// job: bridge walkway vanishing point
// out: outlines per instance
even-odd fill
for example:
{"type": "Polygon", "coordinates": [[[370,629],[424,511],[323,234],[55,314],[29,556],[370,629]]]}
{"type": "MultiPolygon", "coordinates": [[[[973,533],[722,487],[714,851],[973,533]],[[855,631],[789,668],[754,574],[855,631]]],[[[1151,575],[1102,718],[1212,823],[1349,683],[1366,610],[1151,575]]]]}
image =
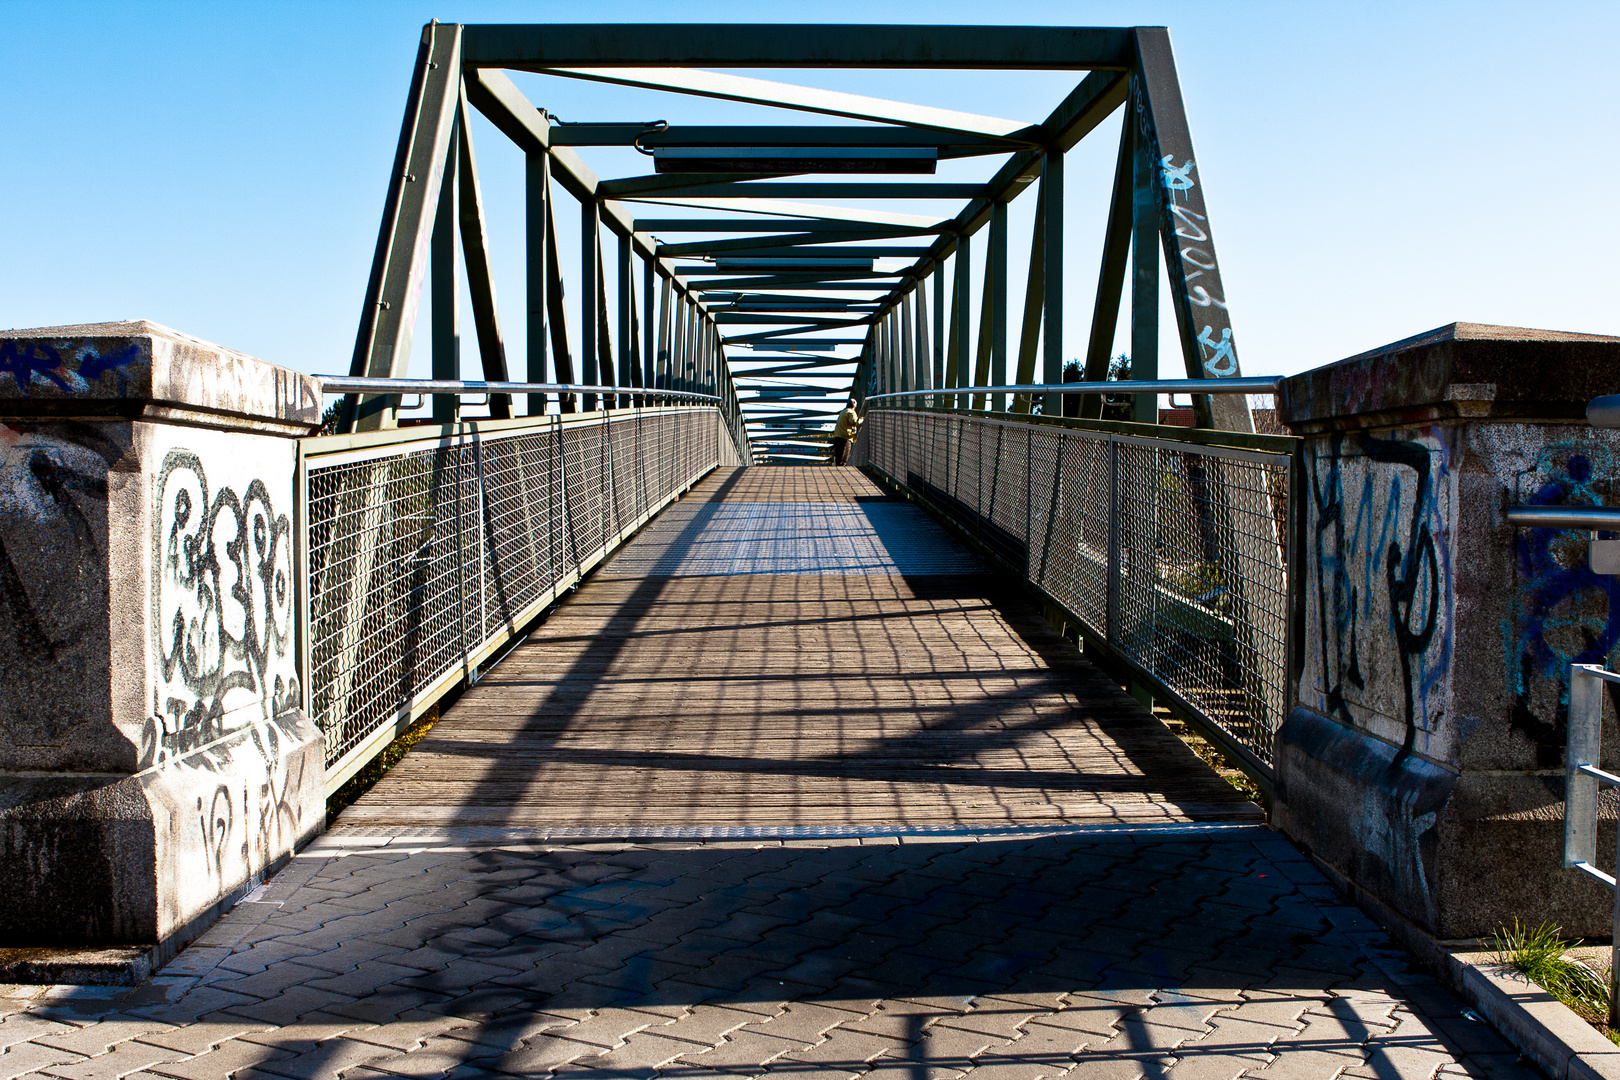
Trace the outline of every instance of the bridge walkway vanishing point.
{"type": "Polygon", "coordinates": [[[849,469],[722,469],[664,512],[448,712],[426,739],[325,834],[140,987],[0,987],[0,1076],[206,1080],[534,1077],[585,1080],[768,1076],[806,1080],[1043,1080],[1049,1078],[1532,1080],[1515,1052],[1399,951],[1185,747],[1025,608],[931,521],[849,469]]]}
{"type": "Polygon", "coordinates": [[[718,470],[652,523],[460,700],[410,754],[336,822],[337,829],[464,826],[565,830],[600,828],[641,836],[695,829],[803,834],[859,828],[976,829],[1072,823],[1143,826],[1187,822],[1259,822],[1263,816],[1009,590],[999,589],[980,561],[912,505],[885,492],[856,469],[758,467],[718,470]]]}

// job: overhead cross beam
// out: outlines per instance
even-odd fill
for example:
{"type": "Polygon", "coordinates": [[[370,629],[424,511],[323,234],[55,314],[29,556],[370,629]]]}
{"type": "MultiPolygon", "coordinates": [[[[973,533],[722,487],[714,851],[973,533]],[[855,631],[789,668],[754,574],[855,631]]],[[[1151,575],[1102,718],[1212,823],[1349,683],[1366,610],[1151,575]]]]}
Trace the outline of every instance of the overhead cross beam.
{"type": "Polygon", "coordinates": [[[569,67],[878,68],[901,69],[1129,69],[1133,63],[1129,28],[1062,27],[773,24],[745,25],[677,24],[593,24],[491,25],[467,27],[466,61],[472,66],[534,71],[569,67]]]}
{"type": "Polygon", "coordinates": [[[552,67],[538,69],[544,73],[693,95],[939,131],[983,139],[1003,139],[1015,142],[1029,142],[1033,130],[1027,123],[857,95],[690,68],[552,67]]]}

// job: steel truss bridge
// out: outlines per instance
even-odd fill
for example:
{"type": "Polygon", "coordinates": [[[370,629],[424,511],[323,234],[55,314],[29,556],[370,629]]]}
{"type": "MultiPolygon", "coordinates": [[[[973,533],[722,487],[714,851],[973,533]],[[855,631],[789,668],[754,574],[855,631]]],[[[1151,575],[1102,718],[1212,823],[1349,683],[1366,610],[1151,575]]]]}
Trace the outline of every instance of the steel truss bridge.
{"type": "MultiPolygon", "coordinates": [[[[350,374],[323,378],[343,402],[339,432],[302,443],[310,709],[328,738],[328,786],[335,789],[447,693],[469,692],[455,715],[502,715],[475,756],[515,754],[530,779],[561,768],[563,818],[601,822],[636,808],[586,796],[547,747],[578,719],[570,686],[617,701],[609,673],[635,671],[690,690],[704,732],[726,730],[726,701],[700,693],[714,669],[737,672],[743,697],[820,678],[846,723],[827,737],[856,739],[854,716],[900,708],[911,739],[930,731],[930,706],[958,700],[948,670],[987,678],[1018,634],[968,621],[952,628],[1004,642],[982,655],[941,647],[921,629],[954,611],[1020,604],[985,584],[1017,582],[1114,688],[1046,703],[1078,726],[1057,738],[1072,769],[1075,738],[1108,740],[1089,715],[1122,684],[1183,716],[1266,786],[1272,739],[1289,695],[1296,439],[1255,433],[1246,395],[1274,384],[1242,376],[1167,32],[1161,28],[853,26],[426,26],[423,30],[350,374]],[[1078,81],[1040,120],[997,118],[742,75],[742,70],[1073,71],[1078,81]],[[1065,382],[1065,153],[1123,111],[1081,382],[1065,382]],[[475,111],[523,152],[524,220],[492,222],[474,147],[475,111]],[[518,87],[534,92],[576,79],[647,92],[638,116],[556,116],[518,87]],[[493,248],[523,244],[525,353],[520,374],[496,302],[493,248]],[[854,471],[823,470],[830,419],[849,397],[864,415],[854,471]],[[699,97],[774,110],[756,125],[685,123],[676,107],[699,97]],[[1100,416],[1129,269],[1130,378],[1108,383],[1130,420],[1100,416]],[[1176,317],[1185,378],[1159,378],[1160,259],[1176,317]],[[599,577],[560,609],[579,623],[550,646],[578,662],[551,664],[536,625],[594,571],[599,577]],[[432,380],[407,379],[417,310],[432,311],[432,380]],[[1016,276],[1009,257],[1012,203],[1034,201],[1028,265],[1016,276]],[[460,289],[465,287],[483,379],[466,379],[460,365],[460,289]],[[1159,426],[1158,394],[1192,394],[1196,428],[1159,426]],[[606,150],[636,152],[639,174],[602,178],[585,160],[606,150]],[[646,621],[689,643],[678,659],[646,646],[646,621]],[[755,656],[743,624],[799,659],[755,656]],[[432,398],[432,420],[400,421],[405,397],[432,398]],[[853,698],[817,648],[866,681],[853,698]],[[578,246],[559,243],[559,218],[578,214],[578,246]],[[462,414],[465,394],[488,394],[488,416],[462,414]],[[862,629],[887,609],[922,622],[862,629]],[[780,592],[760,607],[760,578],[780,578],[780,592]],[[778,124],[779,109],[811,114],[809,124],[778,124]]],[[[457,787],[453,768],[413,789],[385,785],[352,812],[377,818],[441,811],[462,822],[481,798],[497,800],[480,821],[518,821],[535,798],[531,781],[457,787]]],[[[1231,815],[1230,801],[1127,770],[1105,782],[1130,793],[1073,814],[1231,815]]],[[[681,803],[747,817],[707,750],[616,727],[618,744],[698,765],[681,803]]],[[[956,822],[973,797],[952,780],[926,798],[880,800],[879,817],[933,804],[931,824],[956,822]]],[[[811,814],[860,822],[864,796],[845,793],[811,814]]],[[[998,693],[1029,703],[1016,681],[980,690],[979,707],[999,717],[998,693]]],[[[1073,793],[1109,769],[1088,767],[1055,788],[1073,793]]],[[[997,794],[989,819],[1020,819],[997,794]]],[[[613,715],[649,715],[638,697],[613,715]]],[[[1076,799],[1049,793],[1039,814],[1076,799]]]]}

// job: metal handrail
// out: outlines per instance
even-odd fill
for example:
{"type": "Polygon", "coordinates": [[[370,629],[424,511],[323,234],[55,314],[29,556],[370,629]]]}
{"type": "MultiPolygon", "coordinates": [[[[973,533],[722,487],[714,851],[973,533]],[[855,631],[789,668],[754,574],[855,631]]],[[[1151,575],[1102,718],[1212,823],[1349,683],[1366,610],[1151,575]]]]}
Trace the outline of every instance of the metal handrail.
{"type": "Polygon", "coordinates": [[[1560,505],[1556,506],[1514,506],[1506,511],[1507,522],[1516,526],[1530,527],[1611,531],[1620,531],[1620,507],[1575,506],[1560,505]]]}
{"type": "Polygon", "coordinates": [[[1180,394],[1260,394],[1275,393],[1283,377],[1236,377],[1213,379],[1122,380],[964,387],[943,387],[868,395],[864,400],[871,402],[883,400],[924,396],[966,394],[1122,394],[1145,393],[1180,394]]]}
{"type": "MultiPolygon", "coordinates": [[[[1603,698],[1600,682],[1620,682],[1620,675],[1598,665],[1572,664],[1567,719],[1564,855],[1564,866],[1589,876],[1615,892],[1614,923],[1611,946],[1609,1026],[1620,1027],[1620,999],[1615,980],[1620,974],[1620,891],[1615,878],[1596,866],[1599,786],[1606,784],[1620,788],[1620,777],[1598,767],[1601,749],[1603,698]]],[[[1616,858],[1620,861],[1620,843],[1616,858]]]]}
{"type": "Polygon", "coordinates": [[[1620,428],[1620,395],[1607,395],[1590,399],[1586,412],[1588,422],[1592,427],[1607,428],[1620,428]]]}
{"type": "Polygon", "coordinates": [[[717,395],[657,388],[548,383],[360,377],[317,375],[323,395],[362,393],[578,393],[650,396],[718,402],[723,399],[717,395]]]}

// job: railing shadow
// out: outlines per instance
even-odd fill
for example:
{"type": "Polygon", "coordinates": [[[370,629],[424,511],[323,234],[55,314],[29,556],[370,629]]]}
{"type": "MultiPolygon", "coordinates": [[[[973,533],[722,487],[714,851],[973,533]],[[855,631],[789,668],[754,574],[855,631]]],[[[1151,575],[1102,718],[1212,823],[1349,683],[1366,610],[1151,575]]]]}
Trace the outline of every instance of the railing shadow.
{"type": "MultiPolygon", "coordinates": [[[[488,827],[558,824],[640,826],[716,824],[732,806],[737,824],[940,826],[1060,820],[1076,812],[1085,821],[1254,817],[1257,812],[1048,626],[1018,591],[982,574],[817,575],[818,549],[780,560],[789,569],[748,579],[652,574],[586,592],[577,634],[564,624],[526,646],[545,675],[525,675],[521,661],[485,681],[481,691],[511,719],[500,733],[478,723],[462,737],[453,711],[422,746],[439,762],[464,762],[466,804],[449,808],[433,825],[488,827]],[[672,731],[667,708],[695,710],[672,731]],[[548,665],[548,649],[569,659],[548,665]]],[[[692,492],[690,514],[656,550],[681,552],[700,547],[730,494],[745,503],[792,480],[795,490],[813,486],[811,477],[743,485],[740,470],[692,492]]],[[[956,544],[909,506],[916,523],[887,512],[905,504],[889,498],[883,512],[860,504],[869,533],[901,571],[929,563],[917,553],[920,525],[932,531],[924,547],[956,544]]],[[[395,799],[408,797],[410,781],[401,774],[395,799]]]]}
{"type": "MultiPolygon", "coordinates": [[[[1461,1009],[1445,991],[1379,967],[1296,886],[1299,856],[1280,874],[1280,839],[1241,837],[1144,840],[1053,837],[990,842],[847,846],[585,846],[323,851],[328,860],[270,915],[238,908],[219,928],[238,944],[186,953],[163,973],[172,982],[102,1007],[113,1017],[272,1028],[246,1037],[266,1048],[257,1073],[293,1077],[345,1075],[544,1075],[557,1069],[583,1079],[839,1073],[929,1079],[986,1066],[1020,1067],[1019,1076],[1108,1067],[1153,1077],[1180,1065],[1226,1067],[1246,1056],[1258,1070],[1280,1052],[1341,1055],[1300,1061],[1330,1071],[1364,1064],[1383,1076],[1399,1051],[1491,1053],[1494,1043],[1477,1025],[1446,1025],[1461,1009]],[[1427,1010],[1434,1020],[1393,1031],[1390,1008],[1427,1010]],[[1258,1001],[1265,1019],[1233,1015],[1258,1001]]],[[[244,1068],[241,1042],[224,1054],[244,1068]]]]}

